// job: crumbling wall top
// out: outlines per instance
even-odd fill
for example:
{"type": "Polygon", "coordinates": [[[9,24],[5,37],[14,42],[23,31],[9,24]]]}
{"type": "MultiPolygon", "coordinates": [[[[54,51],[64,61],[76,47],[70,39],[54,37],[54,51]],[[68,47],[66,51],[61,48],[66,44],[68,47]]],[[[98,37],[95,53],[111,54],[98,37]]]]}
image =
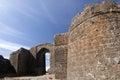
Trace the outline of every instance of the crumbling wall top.
{"type": "Polygon", "coordinates": [[[113,2],[103,1],[102,4],[98,4],[92,5],[92,4],[87,6],[87,7],[84,8],[83,12],[77,14],[72,20],[71,25],[69,31],[73,30],[75,27],[88,19],[95,16],[110,12],[115,12],[115,11],[120,13],[120,5],[116,4],[118,3],[113,2]]]}
{"type": "Polygon", "coordinates": [[[59,34],[55,35],[55,39],[54,37],[55,41],[54,40],[55,44],[54,43],[55,46],[66,45],[68,44],[68,33],[61,33],[63,34],[59,34]]]}
{"type": "Polygon", "coordinates": [[[25,51],[29,51],[26,49],[21,47],[21,48],[16,51],[12,52],[10,55],[10,56],[20,54],[19,52],[25,51]]]}
{"type": "Polygon", "coordinates": [[[30,52],[34,57],[35,59],[36,57],[36,53],[38,53],[42,48],[46,48],[46,49],[50,50],[51,54],[53,51],[54,44],[52,43],[43,43],[45,44],[41,44],[33,47],[29,50],[30,52]]]}

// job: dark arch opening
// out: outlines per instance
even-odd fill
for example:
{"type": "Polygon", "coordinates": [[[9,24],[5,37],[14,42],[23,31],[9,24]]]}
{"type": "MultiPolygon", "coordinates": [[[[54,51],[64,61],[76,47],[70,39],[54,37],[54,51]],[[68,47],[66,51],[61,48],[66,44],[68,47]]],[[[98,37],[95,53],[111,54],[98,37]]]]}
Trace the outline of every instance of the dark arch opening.
{"type": "Polygon", "coordinates": [[[38,74],[37,72],[38,75],[42,75],[46,74],[46,61],[47,57],[46,59],[46,54],[50,52],[48,49],[44,48],[43,48],[37,53],[36,58],[36,66],[37,70],[38,74]]]}

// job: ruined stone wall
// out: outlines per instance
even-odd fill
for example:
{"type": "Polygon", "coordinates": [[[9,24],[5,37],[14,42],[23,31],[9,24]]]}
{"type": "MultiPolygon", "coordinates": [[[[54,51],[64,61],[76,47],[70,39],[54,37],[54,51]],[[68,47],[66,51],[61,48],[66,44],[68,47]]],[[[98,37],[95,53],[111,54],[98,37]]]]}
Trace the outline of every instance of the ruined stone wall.
{"type": "Polygon", "coordinates": [[[12,66],[15,68],[16,72],[18,71],[18,54],[15,52],[13,52],[10,56],[10,61],[12,66]]]}
{"type": "Polygon", "coordinates": [[[21,48],[15,52],[12,53],[10,57],[10,61],[11,63],[14,67],[16,71],[18,76],[25,76],[29,75],[29,67],[27,67],[31,65],[29,64],[30,62],[29,61],[30,55],[29,51],[23,48],[21,48]]]}
{"type": "Polygon", "coordinates": [[[120,6],[113,2],[108,2],[104,1],[102,4],[92,5],[87,6],[83,11],[83,12],[77,14],[72,21],[70,28],[68,33],[61,34],[55,35],[55,39],[54,44],[48,43],[39,45],[31,48],[29,51],[31,55],[23,54],[24,52],[19,51],[12,54],[11,55],[10,60],[14,67],[15,67],[16,71],[22,70],[23,72],[24,73],[29,71],[29,73],[33,73],[37,75],[39,74],[41,70],[40,68],[44,69],[43,67],[45,67],[44,64],[40,67],[44,56],[42,55],[49,51],[51,55],[50,63],[51,61],[51,66],[49,74],[50,73],[55,74],[55,78],[57,79],[64,80],[119,80],[120,78],[120,6]],[[37,66],[40,66],[37,70],[36,66],[36,64],[38,64],[39,62],[40,61],[40,65],[38,65],[37,66]],[[20,53],[22,53],[22,57],[20,59],[19,56],[20,53]],[[40,53],[39,57],[36,55],[40,53]],[[30,67],[26,65],[29,63],[30,67]],[[28,59],[29,56],[29,61],[28,59]]]}
{"type": "Polygon", "coordinates": [[[29,60],[30,60],[29,57],[30,59],[30,54],[28,50],[24,49],[20,49],[18,53],[19,53],[18,56],[18,71],[17,71],[19,76],[26,76],[30,75],[29,70],[29,69],[31,66],[29,60]]]}
{"type": "Polygon", "coordinates": [[[68,41],[68,33],[63,33],[65,34],[61,34],[55,35],[55,49],[54,47],[55,53],[55,78],[57,79],[66,80],[67,76],[67,60],[68,46],[67,47],[68,41]]]}
{"type": "Polygon", "coordinates": [[[48,73],[54,73],[55,62],[54,61],[55,57],[54,59],[54,45],[50,43],[45,43],[47,44],[43,44],[33,47],[29,50],[23,49],[25,48],[20,48],[20,49],[12,53],[10,57],[10,61],[11,63],[14,67],[16,71],[18,76],[31,76],[29,75],[35,76],[42,75],[46,73],[45,67],[46,69],[45,62],[45,53],[48,52],[50,53],[50,68],[48,73]]]}
{"type": "MultiPolygon", "coordinates": [[[[46,44],[41,44],[37,46],[31,48],[30,51],[30,53],[34,56],[35,60],[38,52],[39,53],[40,50],[44,48],[44,49],[49,50],[44,52],[45,54],[46,52],[50,53],[50,66],[49,73],[54,73],[55,64],[55,60],[53,59],[55,59],[54,54],[54,44],[50,43],[44,43],[46,44]]],[[[41,58],[41,60],[42,60],[42,59],[41,58]]]]}
{"type": "Polygon", "coordinates": [[[68,51],[67,74],[67,80],[119,80],[120,78],[120,36],[120,7],[118,7],[116,3],[110,2],[103,2],[102,4],[98,5],[91,5],[85,8],[85,10],[81,13],[80,13],[74,18],[70,28],[69,37],[68,51]]]}

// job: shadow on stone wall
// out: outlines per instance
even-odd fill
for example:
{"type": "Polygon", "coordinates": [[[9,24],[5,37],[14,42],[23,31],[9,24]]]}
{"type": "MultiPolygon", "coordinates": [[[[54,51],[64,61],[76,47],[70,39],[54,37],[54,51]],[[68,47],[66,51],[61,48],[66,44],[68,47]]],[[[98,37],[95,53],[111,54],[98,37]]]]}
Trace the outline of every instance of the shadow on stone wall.
{"type": "Polygon", "coordinates": [[[45,53],[48,52],[49,52],[49,50],[45,48],[40,49],[40,51],[36,53],[36,57],[33,56],[30,52],[30,51],[23,48],[20,48],[20,49],[12,53],[12,55],[10,59],[12,64],[16,70],[17,74],[17,76],[37,76],[46,74],[46,70],[45,59],[45,53]]]}
{"type": "Polygon", "coordinates": [[[1,54],[0,57],[0,78],[7,77],[12,77],[16,76],[16,72],[14,68],[11,64],[9,60],[4,58],[1,54]]]}

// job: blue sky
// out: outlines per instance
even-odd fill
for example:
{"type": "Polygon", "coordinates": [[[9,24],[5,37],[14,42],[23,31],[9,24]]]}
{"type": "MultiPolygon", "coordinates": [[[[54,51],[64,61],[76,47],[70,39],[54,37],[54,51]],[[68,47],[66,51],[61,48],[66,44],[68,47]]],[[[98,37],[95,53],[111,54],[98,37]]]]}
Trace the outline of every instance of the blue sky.
{"type": "MultiPolygon", "coordinates": [[[[102,0],[62,0],[0,0],[0,55],[1,53],[4,57],[9,58],[9,54],[14,51],[20,48],[21,47],[28,49],[39,44],[49,42],[53,42],[54,40],[54,35],[57,34],[67,32],[71,22],[71,20],[77,13],[82,11],[85,6],[91,3],[100,3],[102,0]]],[[[115,1],[120,2],[119,0],[117,0],[115,1]]]]}

